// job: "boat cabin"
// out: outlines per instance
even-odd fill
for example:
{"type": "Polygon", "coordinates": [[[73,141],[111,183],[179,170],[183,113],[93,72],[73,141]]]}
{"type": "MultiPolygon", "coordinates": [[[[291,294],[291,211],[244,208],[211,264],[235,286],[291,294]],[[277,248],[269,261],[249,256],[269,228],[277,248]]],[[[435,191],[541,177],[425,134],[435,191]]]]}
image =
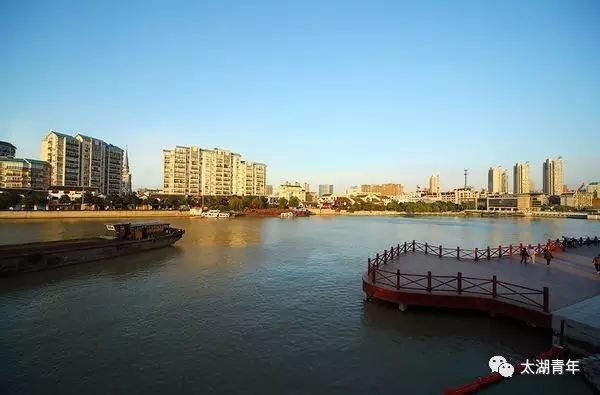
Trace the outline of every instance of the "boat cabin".
{"type": "Polygon", "coordinates": [[[170,233],[172,229],[169,223],[163,223],[152,222],[148,223],[124,223],[106,224],[107,231],[106,235],[118,240],[140,240],[153,238],[170,233]]]}

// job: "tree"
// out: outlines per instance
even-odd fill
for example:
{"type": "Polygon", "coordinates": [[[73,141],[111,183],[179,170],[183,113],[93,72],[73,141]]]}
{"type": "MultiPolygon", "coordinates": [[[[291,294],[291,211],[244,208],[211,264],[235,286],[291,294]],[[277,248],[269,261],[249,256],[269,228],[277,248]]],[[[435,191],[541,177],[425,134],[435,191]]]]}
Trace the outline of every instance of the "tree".
{"type": "Polygon", "coordinates": [[[62,194],[64,195],[60,196],[59,201],[60,204],[71,204],[71,201],[70,197],[66,194],[62,194]]]}
{"type": "Polygon", "coordinates": [[[248,195],[243,198],[243,206],[244,208],[251,207],[252,203],[253,199],[254,201],[254,196],[252,196],[248,195]]]}
{"type": "Polygon", "coordinates": [[[34,199],[31,193],[26,193],[21,200],[21,203],[24,209],[30,209],[33,207],[34,203],[34,199]]]}
{"type": "Polygon", "coordinates": [[[278,201],[278,207],[282,209],[285,208],[287,208],[288,204],[288,200],[286,198],[281,197],[278,201]]]}
{"type": "Polygon", "coordinates": [[[192,196],[187,196],[186,199],[186,203],[189,207],[193,207],[197,206],[198,202],[197,199],[192,196]]]}
{"type": "Polygon", "coordinates": [[[252,200],[251,204],[251,206],[254,210],[255,209],[261,208],[261,200],[257,197],[256,197],[252,200]]]}
{"type": "Polygon", "coordinates": [[[269,202],[267,197],[263,196],[261,196],[260,199],[261,204],[261,208],[265,209],[269,207],[269,202]]]}
{"type": "Polygon", "coordinates": [[[240,198],[233,196],[235,197],[233,197],[229,199],[229,203],[228,205],[230,209],[234,211],[238,211],[242,210],[243,206],[243,202],[240,198]]]}
{"type": "Polygon", "coordinates": [[[289,201],[289,205],[290,207],[297,208],[300,204],[300,200],[298,197],[294,196],[292,196],[289,201]]]}
{"type": "Polygon", "coordinates": [[[87,204],[94,204],[94,195],[89,191],[85,191],[85,192],[83,195],[83,199],[82,203],[87,204]]]}
{"type": "Polygon", "coordinates": [[[171,208],[173,205],[173,198],[169,196],[167,196],[163,201],[163,207],[167,208],[171,208]]]}
{"type": "Polygon", "coordinates": [[[20,203],[22,199],[20,195],[13,192],[0,192],[0,210],[4,210],[14,206],[20,203]]]}

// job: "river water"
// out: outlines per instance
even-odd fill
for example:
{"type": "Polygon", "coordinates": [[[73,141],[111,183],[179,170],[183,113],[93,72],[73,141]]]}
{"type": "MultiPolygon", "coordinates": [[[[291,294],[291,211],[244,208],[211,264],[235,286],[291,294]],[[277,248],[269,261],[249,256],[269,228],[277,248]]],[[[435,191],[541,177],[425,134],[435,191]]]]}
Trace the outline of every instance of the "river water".
{"type": "MultiPolygon", "coordinates": [[[[551,336],[524,324],[476,313],[411,309],[401,314],[393,306],[362,302],[361,279],[369,255],[398,242],[415,239],[439,244],[469,248],[520,242],[535,243],[565,235],[600,234],[600,222],[565,219],[503,219],[348,217],[283,219],[275,218],[198,219],[174,218],[171,225],[187,229],[184,238],[171,248],[50,271],[0,279],[0,393],[233,393],[256,394],[306,393],[375,394],[439,394],[446,388],[461,385],[489,372],[488,361],[492,355],[502,355],[513,361],[529,358],[548,348],[551,336]]],[[[102,220],[0,221],[0,244],[92,236],[102,232],[102,220]]],[[[582,379],[570,376],[519,376],[492,387],[483,394],[513,393],[580,394],[592,393],[582,379]]]]}

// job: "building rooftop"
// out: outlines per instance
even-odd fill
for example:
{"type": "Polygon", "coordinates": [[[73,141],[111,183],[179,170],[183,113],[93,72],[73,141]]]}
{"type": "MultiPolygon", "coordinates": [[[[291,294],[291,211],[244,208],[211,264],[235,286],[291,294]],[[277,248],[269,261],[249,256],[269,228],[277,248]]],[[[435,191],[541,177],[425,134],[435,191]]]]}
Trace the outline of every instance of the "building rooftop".
{"type": "Polygon", "coordinates": [[[17,148],[11,143],[6,141],[0,141],[0,145],[6,145],[10,146],[15,149],[17,148]]]}

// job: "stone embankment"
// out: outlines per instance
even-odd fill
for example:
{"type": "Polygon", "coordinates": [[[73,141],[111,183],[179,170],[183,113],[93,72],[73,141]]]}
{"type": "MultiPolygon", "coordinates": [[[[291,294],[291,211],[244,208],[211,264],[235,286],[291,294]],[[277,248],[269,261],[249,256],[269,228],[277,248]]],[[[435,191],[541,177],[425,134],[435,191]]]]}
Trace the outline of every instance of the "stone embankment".
{"type": "Polygon", "coordinates": [[[85,210],[81,211],[73,210],[63,211],[0,211],[0,219],[33,219],[40,220],[49,219],[86,218],[132,218],[169,217],[185,217],[189,216],[189,211],[165,210],[111,210],[91,211],[85,210]]]}

